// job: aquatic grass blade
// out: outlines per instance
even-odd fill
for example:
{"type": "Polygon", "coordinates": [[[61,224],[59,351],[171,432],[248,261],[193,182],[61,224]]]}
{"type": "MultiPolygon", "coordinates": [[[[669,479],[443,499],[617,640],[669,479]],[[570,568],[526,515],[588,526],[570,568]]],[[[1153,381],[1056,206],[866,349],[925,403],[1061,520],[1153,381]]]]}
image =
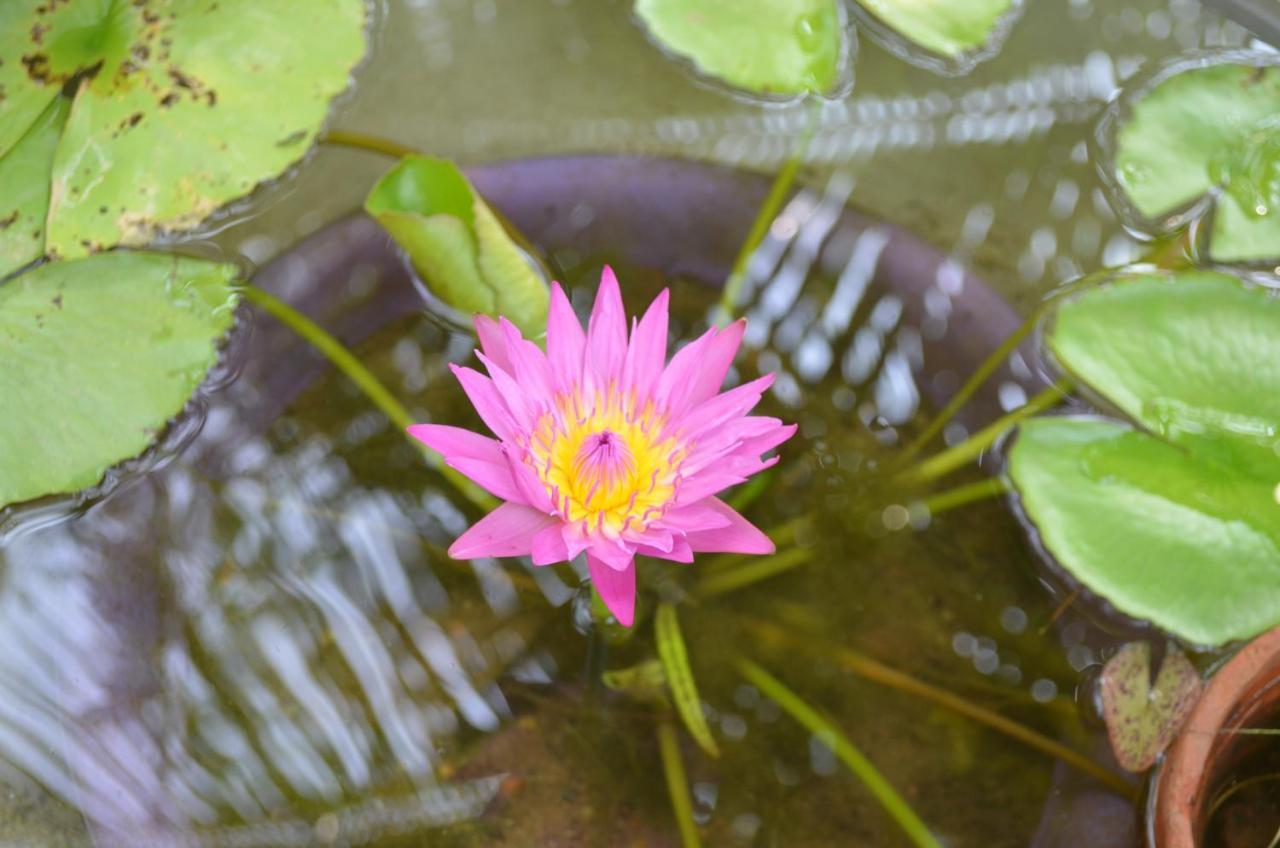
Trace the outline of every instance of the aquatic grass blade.
{"type": "Polygon", "coordinates": [[[669,721],[662,721],[658,727],[659,749],[670,800],[681,838],[682,848],[700,848],[701,844],[693,814],[688,788],[688,783],[680,753],[678,734],[674,725],[669,721]]]}
{"type": "Polygon", "coordinates": [[[713,757],[719,757],[719,749],[706,722],[702,707],[702,703],[688,659],[686,646],[680,629],[676,607],[668,602],[659,605],[655,617],[655,636],[659,655],[677,711],[688,731],[704,752],[713,757]]]}
{"type": "Polygon", "coordinates": [[[742,676],[832,750],[836,755],[862,782],[918,848],[942,848],[941,842],[879,771],[842,732],[780,681],[755,663],[740,658],[735,663],[742,676]]]}

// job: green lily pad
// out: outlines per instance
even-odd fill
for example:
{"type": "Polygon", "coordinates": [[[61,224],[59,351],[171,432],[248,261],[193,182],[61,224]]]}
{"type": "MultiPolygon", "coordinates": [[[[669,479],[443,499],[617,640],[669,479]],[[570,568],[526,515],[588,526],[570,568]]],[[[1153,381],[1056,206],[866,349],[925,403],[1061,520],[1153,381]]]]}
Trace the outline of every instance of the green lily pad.
{"type": "Polygon", "coordinates": [[[1226,275],[1193,272],[1174,277],[1141,276],[1089,291],[1060,306],[1045,339],[1061,366],[1100,397],[1141,426],[1094,418],[1042,418],[1022,424],[1009,455],[1008,473],[1044,548],[1076,579],[1128,615],[1147,620],[1192,643],[1215,645],[1252,636],[1280,622],[1280,457],[1280,405],[1280,300],[1226,275]]]}
{"type": "MultiPolygon", "coordinates": [[[[858,4],[878,22],[894,33],[930,53],[947,60],[958,60],[991,48],[1006,21],[1019,4],[1018,0],[858,0],[858,4]]],[[[897,44],[889,44],[891,49],[898,48],[897,44]]]]}
{"type": "Polygon", "coordinates": [[[519,249],[492,211],[453,162],[429,157],[412,156],[404,158],[378,181],[365,200],[365,210],[387,230],[408,255],[412,265],[435,296],[454,309],[471,314],[478,313],[509,318],[528,338],[538,338],[545,332],[550,293],[545,277],[535,270],[534,258],[519,249]]]}
{"type": "Polygon", "coordinates": [[[40,258],[44,251],[44,231],[49,202],[50,188],[48,176],[54,157],[58,141],[69,110],[70,100],[58,97],[49,103],[44,112],[0,161],[0,276],[40,258]]]}
{"type": "Polygon", "coordinates": [[[232,325],[237,296],[230,287],[237,274],[234,266],[161,254],[114,252],[79,260],[41,265],[0,285],[0,396],[5,399],[5,414],[0,417],[0,506],[54,494],[72,493],[99,482],[108,468],[143,452],[183,408],[218,358],[218,340],[232,325]]]}
{"type": "Polygon", "coordinates": [[[1114,141],[1113,178],[1138,214],[1151,222],[1165,219],[1175,227],[1184,221],[1187,207],[1212,196],[1215,212],[1209,235],[1208,251],[1215,260],[1249,262],[1280,258],[1280,67],[1273,56],[1230,54],[1219,63],[1186,68],[1177,65],[1156,76],[1153,86],[1121,101],[1114,141]]]}
{"type": "Polygon", "coordinates": [[[636,0],[634,11],[656,42],[668,51],[693,63],[697,70],[741,89],[769,95],[829,94],[840,85],[851,42],[839,0],[636,0]]]}
{"type": "Polygon", "coordinates": [[[1138,774],[1150,768],[1171,742],[1197,702],[1203,686],[1199,673],[1185,655],[1175,649],[1166,654],[1153,681],[1151,663],[1151,647],[1146,641],[1125,644],[1104,666],[1099,682],[1103,714],[1111,747],[1121,768],[1138,774]]]}
{"type": "Polygon", "coordinates": [[[365,0],[140,0],[79,0],[73,3],[10,0],[0,6],[0,156],[11,152],[65,85],[75,85],[74,102],[47,175],[50,197],[45,253],[69,259],[119,244],[142,245],[160,232],[190,229],[221,207],[297,162],[313,142],[332,98],[347,87],[351,70],[364,51],[365,0]]]}
{"type": "Polygon", "coordinates": [[[1186,272],[1172,276],[1150,275],[1130,277],[1063,303],[1057,310],[1045,342],[1062,367],[1148,431],[1209,461],[1273,485],[1280,481],[1280,302],[1268,289],[1246,285],[1232,276],[1211,272],[1186,272]]]}

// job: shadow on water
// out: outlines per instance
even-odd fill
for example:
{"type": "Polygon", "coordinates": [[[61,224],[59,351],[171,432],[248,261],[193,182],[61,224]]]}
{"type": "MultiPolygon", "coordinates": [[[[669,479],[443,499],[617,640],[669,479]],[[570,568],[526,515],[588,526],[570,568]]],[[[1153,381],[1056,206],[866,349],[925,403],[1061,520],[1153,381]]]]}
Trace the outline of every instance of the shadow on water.
{"type": "MultiPolygon", "coordinates": [[[[442,550],[476,516],[424,465],[418,452],[300,340],[264,316],[245,312],[240,379],[211,395],[204,429],[176,461],[123,487],[73,521],[20,533],[0,553],[0,759],[15,788],[39,784],[55,801],[31,793],[33,841],[130,845],[276,845],[386,841],[452,825],[438,838],[459,843],[526,845],[569,833],[581,844],[604,844],[623,831],[651,845],[673,844],[647,713],[595,689],[574,609],[586,597],[577,574],[511,561],[450,562],[442,550]]],[[[777,484],[751,508],[765,526],[811,514],[815,528],[796,542],[814,548],[818,565],[684,616],[695,664],[726,756],[720,763],[692,761],[694,801],[713,845],[776,837],[795,845],[896,844],[892,824],[838,772],[830,751],[779,720],[777,706],[731,676],[732,633],[743,614],[781,620],[866,651],[1056,733],[1087,740],[1069,698],[1076,671],[1090,664],[1096,634],[1080,619],[1047,636],[1035,632],[1051,615],[1015,523],[997,503],[937,519],[924,533],[894,532],[865,481],[914,423],[922,405],[939,405],[1020,319],[958,263],[904,232],[845,209],[854,183],[839,174],[820,189],[801,189],[778,217],[749,269],[749,334],[736,378],[778,371],[770,412],[801,422],[801,438],[786,449],[777,484]]],[[[544,250],[585,305],[602,261],[619,267],[631,312],[667,283],[675,287],[674,338],[696,334],[769,182],[737,171],[667,160],[591,157],[526,161],[472,171],[480,190],[544,250]]],[[[802,694],[830,710],[952,845],[1026,845],[1054,780],[1052,763],[950,716],[848,677],[822,661],[798,662],[762,645],[760,657],[785,669],[802,694]],[[990,833],[994,815],[1008,836],[990,833]]],[[[359,215],[326,228],[263,268],[255,280],[341,336],[422,418],[478,425],[444,366],[468,358],[473,340],[427,318],[403,264],[377,226],[359,215]]],[[[1016,357],[956,424],[973,428],[1022,401],[1042,384],[1028,357],[1016,357]]],[[[648,634],[610,645],[592,661],[616,667],[643,656],[648,634]]],[[[1099,790],[1059,774],[1054,792],[1069,804],[1099,790]]]]}

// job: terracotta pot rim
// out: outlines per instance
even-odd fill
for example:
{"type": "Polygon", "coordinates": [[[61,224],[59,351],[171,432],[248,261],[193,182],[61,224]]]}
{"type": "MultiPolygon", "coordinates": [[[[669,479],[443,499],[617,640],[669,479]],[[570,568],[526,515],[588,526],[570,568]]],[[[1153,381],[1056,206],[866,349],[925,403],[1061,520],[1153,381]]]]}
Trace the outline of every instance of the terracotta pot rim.
{"type": "Polygon", "coordinates": [[[1197,848],[1205,822],[1201,820],[1208,794],[1219,776],[1213,765],[1233,749],[1232,738],[1222,734],[1221,730],[1250,724],[1259,714],[1280,704],[1280,626],[1253,639],[1225,662],[1209,680],[1203,693],[1153,779],[1147,810],[1147,836],[1149,844],[1158,848],[1197,848]]]}

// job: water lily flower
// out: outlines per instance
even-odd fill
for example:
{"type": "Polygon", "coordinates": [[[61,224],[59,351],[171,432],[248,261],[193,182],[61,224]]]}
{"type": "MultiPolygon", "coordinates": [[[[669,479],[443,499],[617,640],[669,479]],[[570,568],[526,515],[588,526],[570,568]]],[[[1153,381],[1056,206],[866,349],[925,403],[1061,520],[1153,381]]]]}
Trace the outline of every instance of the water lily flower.
{"type": "Polygon", "coordinates": [[[634,558],[637,554],[689,564],[696,552],[773,553],[774,546],[768,537],[715,495],[777,462],[761,458],[796,431],[776,418],[747,415],[774,380],[770,374],[719,393],[741,342],[746,321],[711,329],[666,360],[669,292],[664,289],[629,333],[616,275],[606,267],[585,333],[559,284],[553,285],[544,352],[507,320],[479,316],[474,320],[488,377],[468,367],[451,366],[466,394],[497,440],[450,425],[420,424],[407,428],[410,434],[443,455],[447,463],[505,502],[461,535],[448,550],[458,559],[530,555],[535,566],[571,560],[585,551],[590,577],[609,610],[625,627],[633,623],[636,582],[634,558]]]}

